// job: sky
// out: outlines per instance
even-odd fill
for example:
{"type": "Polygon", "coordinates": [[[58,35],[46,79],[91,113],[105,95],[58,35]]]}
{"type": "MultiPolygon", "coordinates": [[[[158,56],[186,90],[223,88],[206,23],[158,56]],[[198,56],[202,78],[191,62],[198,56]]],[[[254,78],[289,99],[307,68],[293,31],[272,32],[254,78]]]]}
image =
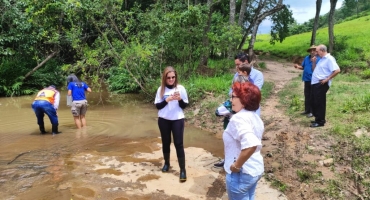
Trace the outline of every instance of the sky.
{"type": "MultiPolygon", "coordinates": [[[[316,0],[284,0],[284,4],[290,5],[290,11],[291,9],[293,13],[293,17],[297,22],[297,23],[301,24],[315,17],[316,11],[316,0]]],[[[269,33],[272,25],[271,21],[267,20],[264,20],[259,27],[258,33],[261,34],[265,33],[269,33]]],[[[329,12],[330,8],[330,0],[323,0],[321,10],[319,15],[323,15],[329,12]]],[[[344,0],[338,0],[336,5],[336,9],[340,8],[341,7],[344,0]]]]}

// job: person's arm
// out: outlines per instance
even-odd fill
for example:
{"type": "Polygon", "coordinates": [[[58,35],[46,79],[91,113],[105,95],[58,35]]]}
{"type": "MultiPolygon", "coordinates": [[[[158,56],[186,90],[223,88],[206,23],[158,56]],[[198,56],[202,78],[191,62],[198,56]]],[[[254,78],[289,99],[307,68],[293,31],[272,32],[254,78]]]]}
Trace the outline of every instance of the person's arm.
{"type": "Polygon", "coordinates": [[[87,89],[88,92],[92,92],[91,88],[89,86],[87,89]]]}
{"type": "Polygon", "coordinates": [[[303,70],[304,69],[303,66],[300,65],[295,63],[294,66],[297,70],[298,69],[303,70]]]}
{"type": "Polygon", "coordinates": [[[159,110],[165,107],[168,103],[165,99],[164,101],[163,101],[159,103],[157,103],[155,104],[157,109],[159,110]]]}
{"type": "Polygon", "coordinates": [[[72,91],[70,90],[68,90],[68,94],[66,95],[71,96],[72,95],[72,91]]]}
{"type": "Polygon", "coordinates": [[[253,154],[257,148],[257,146],[253,146],[255,147],[251,147],[241,150],[241,152],[239,156],[234,163],[230,166],[230,170],[233,172],[240,172],[240,170],[243,165],[253,154]]]}
{"type": "Polygon", "coordinates": [[[331,75],[327,78],[323,80],[320,81],[321,84],[324,84],[331,80],[333,78],[339,73],[340,73],[340,69],[336,69],[338,70],[333,71],[331,75]]]}
{"type": "Polygon", "coordinates": [[[188,103],[184,102],[182,98],[181,100],[177,101],[179,102],[179,106],[183,109],[185,109],[187,107],[188,103]]]}
{"type": "Polygon", "coordinates": [[[56,92],[54,96],[54,105],[53,105],[56,111],[58,109],[60,100],[60,93],[58,92],[56,92]]]}
{"type": "Polygon", "coordinates": [[[318,60],[316,56],[315,56],[311,58],[312,64],[312,70],[313,72],[316,67],[316,63],[317,65],[318,60]]]}
{"type": "Polygon", "coordinates": [[[258,76],[257,74],[256,80],[253,80],[254,85],[256,85],[261,91],[264,81],[264,80],[262,72],[259,71],[258,76]]]}

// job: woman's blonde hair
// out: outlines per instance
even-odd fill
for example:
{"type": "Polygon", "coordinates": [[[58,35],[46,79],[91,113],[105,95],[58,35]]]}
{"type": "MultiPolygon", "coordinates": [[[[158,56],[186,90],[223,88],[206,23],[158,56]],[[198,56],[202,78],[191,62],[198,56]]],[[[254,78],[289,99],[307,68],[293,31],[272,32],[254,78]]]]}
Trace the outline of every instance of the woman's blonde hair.
{"type": "Polygon", "coordinates": [[[173,86],[176,87],[177,87],[178,82],[178,78],[176,70],[171,66],[167,66],[164,70],[162,75],[161,88],[160,94],[160,98],[163,98],[165,90],[166,85],[167,75],[168,73],[173,72],[175,73],[175,81],[173,86]]]}

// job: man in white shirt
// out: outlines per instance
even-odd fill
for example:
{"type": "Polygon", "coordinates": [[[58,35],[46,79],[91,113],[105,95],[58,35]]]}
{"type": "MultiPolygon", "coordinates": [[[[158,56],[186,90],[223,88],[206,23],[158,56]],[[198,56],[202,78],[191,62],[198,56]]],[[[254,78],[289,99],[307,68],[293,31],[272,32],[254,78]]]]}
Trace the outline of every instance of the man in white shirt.
{"type": "Polygon", "coordinates": [[[322,44],[316,47],[316,52],[321,58],[314,69],[312,76],[311,84],[312,92],[312,110],[315,117],[315,121],[311,121],[310,127],[314,127],[312,128],[323,126],[326,122],[325,118],[326,112],[326,94],[331,84],[331,79],[335,77],[340,71],[340,69],[334,57],[330,55],[327,51],[327,47],[322,44]]]}

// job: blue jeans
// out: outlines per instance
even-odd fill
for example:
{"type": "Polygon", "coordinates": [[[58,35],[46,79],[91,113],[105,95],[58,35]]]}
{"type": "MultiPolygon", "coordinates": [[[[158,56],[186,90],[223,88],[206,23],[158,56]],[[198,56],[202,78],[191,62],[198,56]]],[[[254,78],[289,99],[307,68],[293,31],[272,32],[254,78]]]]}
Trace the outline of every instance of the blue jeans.
{"type": "Polygon", "coordinates": [[[58,125],[58,119],[56,111],[52,104],[50,102],[41,100],[37,100],[32,103],[32,107],[35,113],[37,118],[37,122],[40,126],[44,125],[44,114],[45,114],[49,117],[51,124],[56,125],[58,125]]]}
{"type": "Polygon", "coordinates": [[[255,196],[255,190],[258,182],[262,176],[262,174],[254,177],[248,174],[242,173],[243,172],[240,172],[236,173],[226,174],[226,189],[230,200],[254,200],[255,196]]]}

